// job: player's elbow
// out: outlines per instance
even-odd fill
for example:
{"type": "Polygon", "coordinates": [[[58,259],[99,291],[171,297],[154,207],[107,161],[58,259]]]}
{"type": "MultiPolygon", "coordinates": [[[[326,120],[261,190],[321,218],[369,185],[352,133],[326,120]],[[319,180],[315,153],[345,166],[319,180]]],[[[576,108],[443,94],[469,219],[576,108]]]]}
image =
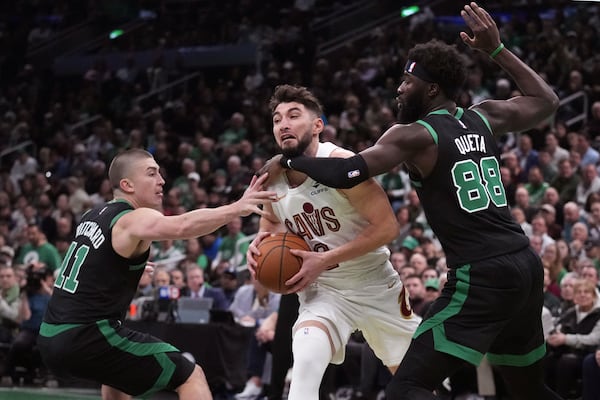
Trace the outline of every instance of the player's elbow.
{"type": "Polygon", "coordinates": [[[549,101],[551,112],[554,113],[556,112],[560,104],[560,102],[559,98],[555,92],[553,90],[551,95],[549,101]]]}

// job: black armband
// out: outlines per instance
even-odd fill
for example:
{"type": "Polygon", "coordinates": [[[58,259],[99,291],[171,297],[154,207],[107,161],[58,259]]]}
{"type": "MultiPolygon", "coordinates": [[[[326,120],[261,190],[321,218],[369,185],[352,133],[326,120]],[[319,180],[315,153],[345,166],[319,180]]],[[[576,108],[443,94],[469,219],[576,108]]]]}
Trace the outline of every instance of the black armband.
{"type": "Polygon", "coordinates": [[[282,157],[280,160],[282,167],[299,171],[305,173],[318,182],[327,186],[334,188],[348,189],[361,183],[369,178],[368,167],[362,155],[358,154],[349,158],[336,158],[318,157],[318,158],[302,156],[292,158],[282,157]]]}

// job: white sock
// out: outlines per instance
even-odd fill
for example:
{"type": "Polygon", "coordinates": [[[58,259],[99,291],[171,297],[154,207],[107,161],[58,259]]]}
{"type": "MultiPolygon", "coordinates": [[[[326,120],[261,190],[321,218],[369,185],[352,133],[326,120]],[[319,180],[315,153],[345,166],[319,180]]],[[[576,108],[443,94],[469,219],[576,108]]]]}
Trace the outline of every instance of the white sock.
{"type": "Polygon", "coordinates": [[[288,396],[288,400],[319,400],[319,389],[322,378],[326,369],[332,358],[331,344],[328,335],[323,329],[313,326],[306,326],[298,329],[294,335],[292,347],[294,360],[292,370],[292,377],[288,396]]]}

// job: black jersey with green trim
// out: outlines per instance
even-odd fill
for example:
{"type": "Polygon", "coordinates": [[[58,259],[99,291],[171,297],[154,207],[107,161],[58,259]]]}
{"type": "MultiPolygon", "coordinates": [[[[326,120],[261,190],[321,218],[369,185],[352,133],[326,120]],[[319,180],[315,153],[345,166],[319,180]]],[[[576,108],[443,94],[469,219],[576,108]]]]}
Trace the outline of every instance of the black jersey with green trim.
{"type": "Polygon", "coordinates": [[[106,319],[123,319],[137,288],[149,255],[149,251],[133,259],[127,259],[116,253],[112,246],[112,228],[118,219],[126,213],[133,211],[133,207],[125,201],[117,200],[91,210],[84,214],[76,229],[74,240],[69,247],[56,279],[51,299],[44,317],[44,322],[53,324],[72,323],[88,323],[106,319]]]}
{"type": "Polygon", "coordinates": [[[435,165],[429,176],[423,179],[411,176],[428,222],[441,244],[445,253],[448,266],[455,266],[519,250],[527,246],[530,242],[518,224],[514,221],[510,212],[499,169],[499,159],[500,153],[487,119],[477,111],[458,108],[456,114],[452,115],[446,110],[439,110],[431,113],[417,122],[426,128],[437,143],[438,157],[435,165]]]}

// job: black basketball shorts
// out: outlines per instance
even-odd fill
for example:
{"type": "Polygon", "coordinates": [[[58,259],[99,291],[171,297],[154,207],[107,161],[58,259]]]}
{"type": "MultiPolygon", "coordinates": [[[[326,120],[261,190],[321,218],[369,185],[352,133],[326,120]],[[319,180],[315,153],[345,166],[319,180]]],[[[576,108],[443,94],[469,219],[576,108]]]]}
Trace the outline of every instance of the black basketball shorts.
{"type": "Polygon", "coordinates": [[[133,396],[144,396],[163,389],[173,390],[185,382],[193,371],[195,364],[185,358],[178,349],[151,335],[135,331],[123,326],[121,322],[116,320],[103,320],[90,324],[63,324],[57,325],[42,323],[38,344],[45,365],[58,377],[72,377],[89,380],[115,388],[133,396]]]}

